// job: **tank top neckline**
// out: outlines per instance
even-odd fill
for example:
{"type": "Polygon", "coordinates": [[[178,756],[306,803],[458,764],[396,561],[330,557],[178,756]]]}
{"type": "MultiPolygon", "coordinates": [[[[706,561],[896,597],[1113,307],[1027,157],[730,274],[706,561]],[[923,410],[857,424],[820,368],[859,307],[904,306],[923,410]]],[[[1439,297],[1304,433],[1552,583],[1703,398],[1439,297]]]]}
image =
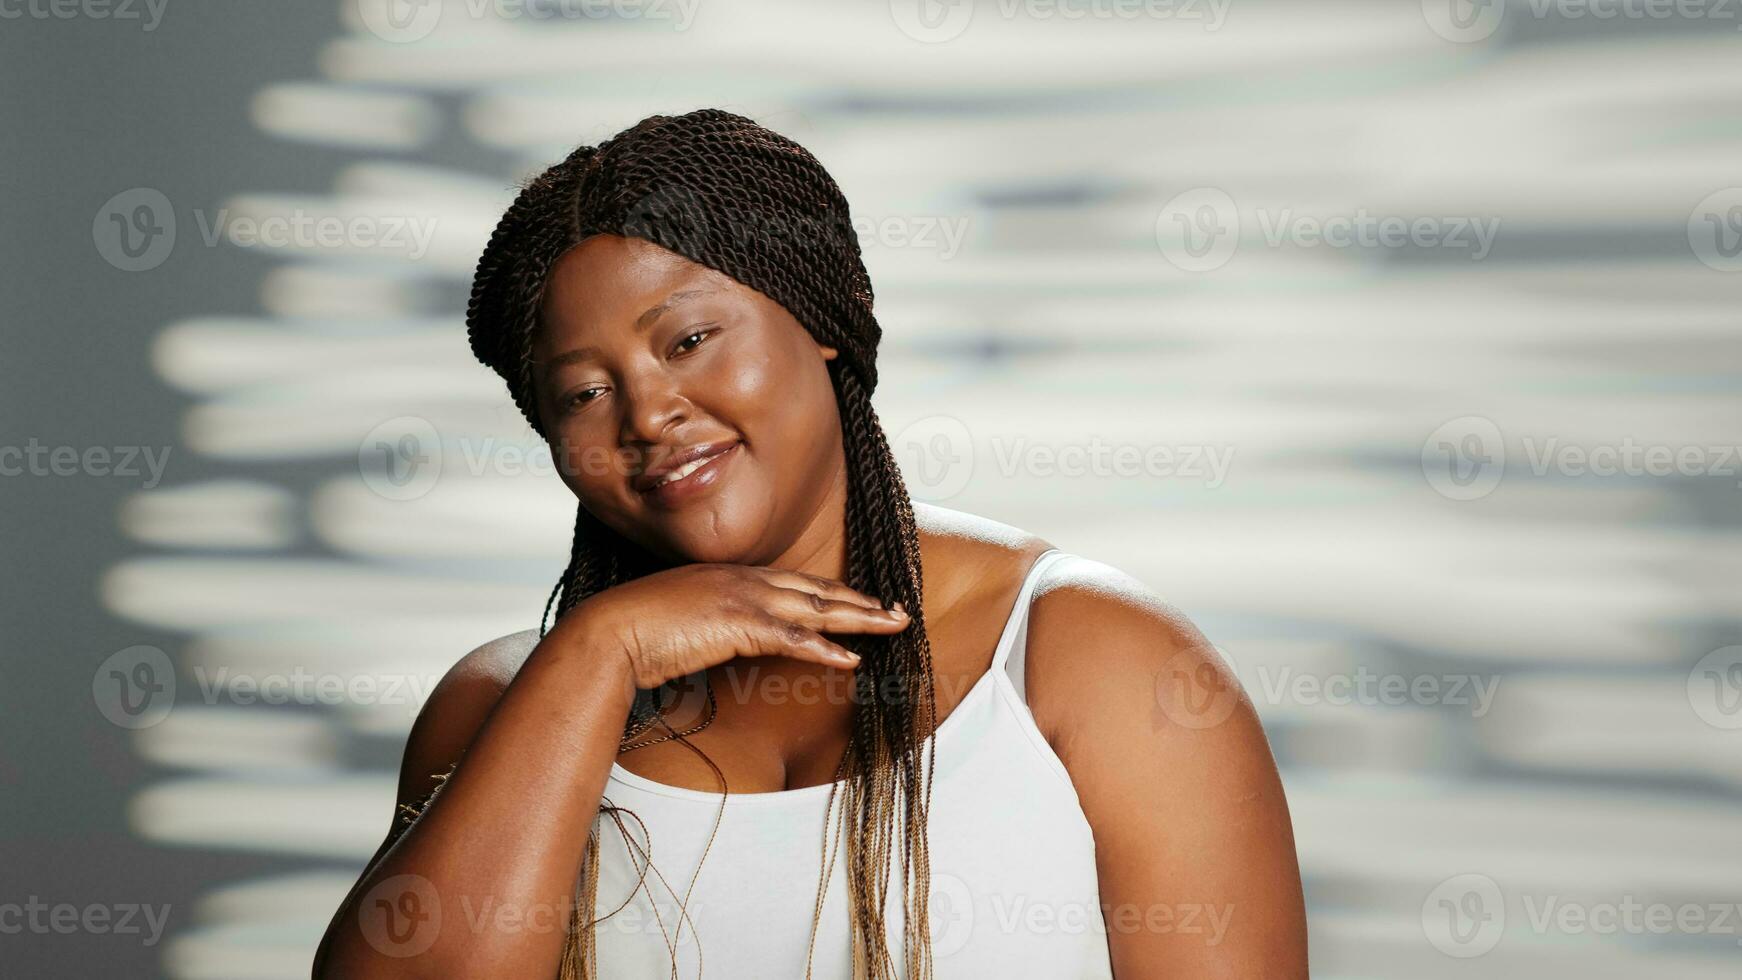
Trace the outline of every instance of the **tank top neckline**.
{"type": "MultiPolygon", "coordinates": [[[[1055,547],[1042,552],[1030,566],[994,649],[990,665],[948,715],[918,747],[923,754],[934,742],[941,745],[975,699],[994,686],[997,674],[1003,670],[1020,623],[1025,616],[1039,573],[1048,560],[1064,553],[1055,547]]],[[[613,760],[608,780],[660,796],[719,805],[722,793],[666,784],[632,772],[613,760]]],[[[750,803],[759,805],[800,802],[823,798],[831,791],[845,785],[845,779],[786,790],[729,793],[729,799],[738,804],[750,803]]]]}

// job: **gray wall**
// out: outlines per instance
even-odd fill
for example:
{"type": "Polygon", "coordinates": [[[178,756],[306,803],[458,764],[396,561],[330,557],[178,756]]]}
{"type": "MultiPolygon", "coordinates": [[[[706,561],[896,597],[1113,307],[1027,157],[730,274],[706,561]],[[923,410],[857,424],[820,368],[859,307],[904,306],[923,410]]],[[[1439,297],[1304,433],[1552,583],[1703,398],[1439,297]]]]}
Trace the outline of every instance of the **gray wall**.
{"type": "Polygon", "coordinates": [[[472,261],[519,177],[648,113],[721,104],[811,146],[854,202],[886,332],[878,406],[920,498],[1010,522],[1137,575],[1193,616],[1236,666],[1283,762],[1311,906],[1316,977],[1733,977],[1741,925],[1602,933],[1541,914],[1551,901],[1599,917],[1632,901],[1706,918],[1742,897],[1734,829],[1742,812],[1742,633],[1738,624],[1742,257],[1742,46],[1728,8],[1601,18],[1580,5],[1485,5],[1459,30],[1438,3],[1187,4],[1173,17],[1046,17],[1044,9],[901,4],[698,3],[601,6],[417,6],[396,23],[374,5],[168,3],[135,19],[34,15],[0,18],[4,423],[7,572],[0,765],[0,928],[7,975],[300,976],[328,915],[387,825],[398,749],[427,684],[477,642],[533,624],[567,547],[569,503],[498,384],[469,359],[459,318],[472,261]],[[1401,244],[1321,242],[1313,228],[1344,217],[1421,229],[1401,244]],[[252,242],[250,221],[336,221],[338,238],[252,242]],[[142,905],[168,917],[161,939],[104,925],[142,905]],[[59,932],[32,902],[74,908],[85,923],[59,932]],[[1638,464],[1604,476],[1580,461],[1633,452],[1638,464]],[[172,248],[129,250],[174,216],[172,248]],[[55,446],[81,460],[57,475],[55,446]]]}

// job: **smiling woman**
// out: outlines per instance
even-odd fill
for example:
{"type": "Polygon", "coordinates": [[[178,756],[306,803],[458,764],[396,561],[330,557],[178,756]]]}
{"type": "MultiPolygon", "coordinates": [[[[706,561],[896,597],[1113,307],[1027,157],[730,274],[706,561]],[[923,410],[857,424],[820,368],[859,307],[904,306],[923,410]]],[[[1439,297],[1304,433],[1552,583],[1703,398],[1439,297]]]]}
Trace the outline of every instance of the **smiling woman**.
{"type": "Polygon", "coordinates": [[[584,146],[529,183],[503,218],[479,263],[467,320],[474,353],[502,376],[526,419],[551,446],[578,504],[571,559],[552,595],[555,623],[497,639],[464,656],[429,699],[408,740],[399,789],[400,816],[330,924],[314,966],[317,977],[700,975],[732,977],[998,977],[1305,976],[1306,928],[1288,813],[1263,733],[1232,675],[1192,624],[1127,576],[998,522],[911,502],[871,402],[881,330],[845,198],[805,149],[739,115],[710,109],[646,119],[596,147],[584,146]]]}

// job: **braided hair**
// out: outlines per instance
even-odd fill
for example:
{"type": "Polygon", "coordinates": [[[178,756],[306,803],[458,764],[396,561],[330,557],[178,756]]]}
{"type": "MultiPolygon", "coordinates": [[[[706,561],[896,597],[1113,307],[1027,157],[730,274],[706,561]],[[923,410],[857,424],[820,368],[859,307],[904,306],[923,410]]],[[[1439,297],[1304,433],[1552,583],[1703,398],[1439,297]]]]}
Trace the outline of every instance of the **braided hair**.
{"type": "MultiPolygon", "coordinates": [[[[848,491],[845,509],[846,585],[909,609],[910,627],[895,635],[846,634],[841,642],[862,658],[854,674],[852,733],[837,773],[842,804],[836,846],[845,844],[855,976],[893,980],[896,967],[885,945],[884,915],[891,856],[900,849],[904,881],[903,977],[919,980],[932,976],[928,923],[929,860],[925,844],[935,712],[930,647],[923,617],[918,537],[910,498],[871,401],[881,329],[872,312],[873,294],[844,196],[824,167],[805,148],[741,115],[706,107],[683,115],[652,115],[595,146],[579,146],[564,160],[527,181],[493,233],[478,263],[467,313],[468,339],[476,357],[500,375],[532,429],[549,442],[539,417],[530,366],[541,298],[553,263],[567,250],[594,233],[641,238],[729,276],[777,301],[819,342],[841,352],[826,363],[842,421],[848,491]]],[[[650,555],[586,511],[578,507],[570,560],[550,597],[560,616],[580,600],[657,568],[650,555]]],[[[593,911],[598,847],[595,834],[563,958],[562,977],[594,976],[593,911]]],[[[660,719],[659,698],[643,691],[627,723],[623,745],[660,719]]],[[[819,915],[827,877],[816,892],[819,915]]]]}

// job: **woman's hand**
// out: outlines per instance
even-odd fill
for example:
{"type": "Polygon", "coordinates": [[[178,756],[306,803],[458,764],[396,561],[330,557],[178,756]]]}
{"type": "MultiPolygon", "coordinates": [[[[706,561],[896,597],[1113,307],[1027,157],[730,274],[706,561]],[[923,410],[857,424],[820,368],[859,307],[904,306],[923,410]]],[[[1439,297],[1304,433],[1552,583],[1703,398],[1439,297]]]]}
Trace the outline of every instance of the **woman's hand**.
{"type": "Polygon", "coordinates": [[[782,656],[845,669],[857,665],[859,657],[824,637],[823,633],[897,633],[909,626],[910,618],[903,609],[885,610],[877,600],[835,580],[794,571],[734,564],[704,563],[674,567],[606,589],[575,604],[551,630],[566,632],[596,650],[601,643],[617,648],[627,657],[636,687],[648,689],[738,657],[782,656]]]}

